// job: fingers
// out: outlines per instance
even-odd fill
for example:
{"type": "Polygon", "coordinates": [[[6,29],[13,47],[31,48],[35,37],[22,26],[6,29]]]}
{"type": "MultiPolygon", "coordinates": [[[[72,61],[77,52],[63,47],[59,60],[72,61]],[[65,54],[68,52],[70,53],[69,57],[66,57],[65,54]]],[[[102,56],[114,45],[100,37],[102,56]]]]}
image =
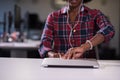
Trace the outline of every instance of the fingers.
{"type": "Polygon", "coordinates": [[[48,57],[53,58],[54,57],[54,53],[52,52],[48,52],[47,56],[48,54],[48,57]]]}
{"type": "Polygon", "coordinates": [[[63,58],[66,59],[77,59],[81,57],[84,52],[82,48],[78,47],[74,48],[70,48],[64,56],[63,58]]]}
{"type": "Polygon", "coordinates": [[[73,53],[69,53],[66,58],[67,59],[72,59],[73,55],[73,53]]]}
{"type": "Polygon", "coordinates": [[[62,58],[65,59],[72,59],[73,55],[72,49],[74,48],[70,48],[62,58]]]}
{"type": "Polygon", "coordinates": [[[78,59],[82,57],[82,54],[80,53],[75,53],[72,58],[73,59],[78,59]]]}
{"type": "Polygon", "coordinates": [[[58,53],[54,53],[53,59],[54,58],[59,58],[59,54],[58,53]]]}
{"type": "Polygon", "coordinates": [[[64,53],[60,53],[48,52],[48,57],[53,58],[63,58],[61,57],[65,54],[64,53]]]}
{"type": "Polygon", "coordinates": [[[61,53],[56,53],[53,52],[49,54],[48,53],[49,57],[56,58],[70,59],[77,59],[81,57],[84,52],[84,49],[81,47],[74,47],[76,48],[71,48],[65,53],[67,54],[61,53]]]}
{"type": "Polygon", "coordinates": [[[67,59],[72,59],[72,58],[74,54],[74,48],[70,48],[69,52],[68,53],[67,59]]]}
{"type": "Polygon", "coordinates": [[[52,58],[56,58],[60,56],[56,53],[52,52],[48,52],[48,57],[52,58]]]}

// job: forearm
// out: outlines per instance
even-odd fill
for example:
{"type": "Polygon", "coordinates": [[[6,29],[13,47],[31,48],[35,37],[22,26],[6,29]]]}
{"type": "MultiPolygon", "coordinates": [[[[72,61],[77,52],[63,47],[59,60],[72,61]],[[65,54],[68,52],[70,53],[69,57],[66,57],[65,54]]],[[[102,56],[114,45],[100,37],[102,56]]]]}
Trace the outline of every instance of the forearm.
{"type": "Polygon", "coordinates": [[[40,53],[41,57],[47,57],[47,53],[50,51],[52,51],[52,44],[51,46],[52,42],[52,41],[46,37],[44,38],[42,38],[40,43],[39,47],[38,51],[39,49],[39,55],[40,53]]]}
{"type": "Polygon", "coordinates": [[[104,36],[103,35],[99,33],[100,34],[96,34],[93,38],[90,39],[91,44],[87,42],[81,46],[83,47],[85,51],[90,50],[92,44],[92,47],[94,47],[100,44],[104,41],[104,36]]]}
{"type": "Polygon", "coordinates": [[[96,46],[100,44],[104,41],[104,36],[103,35],[99,33],[100,34],[97,34],[92,38],[90,40],[93,46],[96,46]]]}

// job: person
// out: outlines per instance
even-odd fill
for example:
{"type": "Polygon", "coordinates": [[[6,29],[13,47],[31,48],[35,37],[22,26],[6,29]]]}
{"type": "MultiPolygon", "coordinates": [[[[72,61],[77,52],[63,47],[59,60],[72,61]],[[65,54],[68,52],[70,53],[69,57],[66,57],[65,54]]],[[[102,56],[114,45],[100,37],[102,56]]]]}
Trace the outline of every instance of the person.
{"type": "Polygon", "coordinates": [[[40,44],[38,51],[39,51],[41,57],[43,58],[47,57],[69,59],[89,58],[96,58],[95,47],[96,46],[102,43],[110,41],[113,37],[115,33],[114,27],[113,26],[106,16],[99,10],[95,9],[91,9],[83,4],[92,1],[90,0],[66,0],[68,4],[64,7],[59,10],[53,12],[48,15],[43,32],[41,39],[40,44]]]}

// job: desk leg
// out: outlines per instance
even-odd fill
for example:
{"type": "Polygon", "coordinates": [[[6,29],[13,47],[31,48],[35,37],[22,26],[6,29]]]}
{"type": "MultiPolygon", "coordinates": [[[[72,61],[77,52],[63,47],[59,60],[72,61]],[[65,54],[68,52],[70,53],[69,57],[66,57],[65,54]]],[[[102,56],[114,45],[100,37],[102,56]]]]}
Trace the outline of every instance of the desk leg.
{"type": "Polygon", "coordinates": [[[11,54],[10,52],[11,57],[15,57],[22,58],[27,58],[27,51],[25,50],[11,50],[11,54]]]}

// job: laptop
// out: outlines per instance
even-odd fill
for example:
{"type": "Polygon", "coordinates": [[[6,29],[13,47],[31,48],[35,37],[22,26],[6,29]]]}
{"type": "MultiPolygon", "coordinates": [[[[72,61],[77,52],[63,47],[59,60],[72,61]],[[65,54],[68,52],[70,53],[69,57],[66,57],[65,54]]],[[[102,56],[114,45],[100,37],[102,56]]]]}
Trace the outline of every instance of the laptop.
{"type": "Polygon", "coordinates": [[[42,63],[41,66],[45,67],[49,67],[48,68],[50,67],[59,68],[99,68],[99,65],[96,59],[68,59],[54,58],[44,58],[42,63]]]}

